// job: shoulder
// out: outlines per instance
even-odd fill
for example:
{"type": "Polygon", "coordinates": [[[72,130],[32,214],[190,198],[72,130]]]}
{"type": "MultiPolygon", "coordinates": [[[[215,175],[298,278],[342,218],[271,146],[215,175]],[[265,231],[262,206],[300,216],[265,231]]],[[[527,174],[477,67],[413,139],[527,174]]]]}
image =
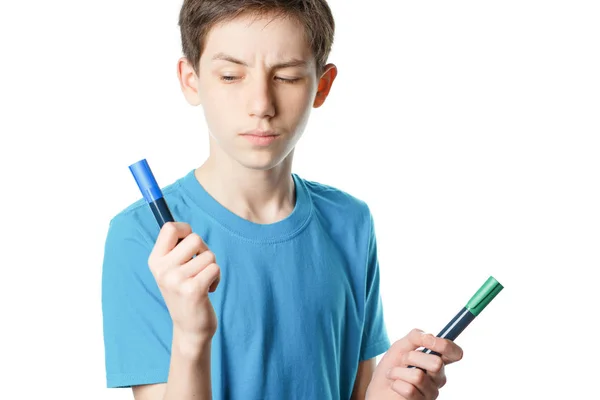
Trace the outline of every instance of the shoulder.
{"type": "Polygon", "coordinates": [[[324,205],[348,212],[357,213],[370,213],[369,206],[365,201],[346,191],[326,183],[318,182],[302,178],[300,178],[305,185],[313,201],[319,205],[324,205]]]}
{"type": "MultiPolygon", "coordinates": [[[[122,237],[132,237],[130,236],[142,237],[146,243],[154,243],[159,232],[159,228],[151,209],[144,198],[140,194],[140,198],[125,206],[110,217],[109,224],[109,235],[122,237]]],[[[181,179],[161,188],[164,197],[170,207],[177,206],[181,198],[181,179]]]]}
{"type": "Polygon", "coordinates": [[[344,221],[362,229],[366,225],[371,225],[371,211],[368,204],[362,199],[344,190],[326,183],[309,180],[300,178],[304,184],[310,196],[314,206],[320,217],[331,220],[344,221]]]}

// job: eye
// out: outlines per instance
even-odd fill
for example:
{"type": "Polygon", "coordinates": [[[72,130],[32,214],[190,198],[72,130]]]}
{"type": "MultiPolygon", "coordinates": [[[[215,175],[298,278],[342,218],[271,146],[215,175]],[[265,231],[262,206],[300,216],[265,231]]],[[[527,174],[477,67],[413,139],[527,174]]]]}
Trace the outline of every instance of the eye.
{"type": "MultiPolygon", "coordinates": [[[[281,82],[286,83],[290,83],[292,84],[297,82],[301,79],[299,78],[289,78],[277,77],[276,75],[275,79],[281,82]]],[[[235,76],[220,76],[220,80],[224,82],[233,82],[239,79],[239,77],[235,76]]]]}
{"type": "Polygon", "coordinates": [[[287,78],[277,77],[277,76],[274,78],[282,82],[287,83],[295,83],[301,79],[299,78],[287,78]]]}
{"type": "Polygon", "coordinates": [[[232,82],[239,78],[235,76],[222,76],[221,75],[220,80],[226,82],[232,82]]]}

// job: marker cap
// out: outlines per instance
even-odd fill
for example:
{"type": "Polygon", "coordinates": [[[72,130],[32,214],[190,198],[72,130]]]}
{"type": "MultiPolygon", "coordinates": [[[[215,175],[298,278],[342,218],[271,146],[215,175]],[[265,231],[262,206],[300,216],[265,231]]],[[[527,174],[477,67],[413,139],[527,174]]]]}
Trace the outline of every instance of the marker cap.
{"type": "Polygon", "coordinates": [[[479,315],[479,314],[495,297],[504,287],[494,278],[491,275],[487,280],[469,301],[465,307],[475,316],[479,315]]]}
{"type": "Polygon", "coordinates": [[[129,168],[143,196],[148,203],[151,203],[163,197],[162,191],[158,185],[152,172],[145,158],[129,166],[129,168]]]}

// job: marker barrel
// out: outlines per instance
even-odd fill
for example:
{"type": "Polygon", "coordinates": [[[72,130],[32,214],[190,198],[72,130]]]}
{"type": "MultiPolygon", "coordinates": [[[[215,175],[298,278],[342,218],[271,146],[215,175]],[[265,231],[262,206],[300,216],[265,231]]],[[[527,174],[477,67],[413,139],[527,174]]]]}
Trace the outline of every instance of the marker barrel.
{"type": "Polygon", "coordinates": [[[174,222],[174,219],[163,196],[162,197],[152,202],[148,203],[160,228],[167,222],[174,222]]]}
{"type": "Polygon", "coordinates": [[[129,168],[144,198],[148,204],[160,228],[167,222],[174,222],[174,219],[160,188],[145,158],[129,166],[129,168]]]}
{"type": "MultiPolygon", "coordinates": [[[[463,308],[444,328],[437,336],[438,338],[442,338],[454,341],[471,322],[475,319],[475,315],[472,314],[467,308],[463,308]]],[[[432,354],[440,356],[440,354],[436,352],[426,348],[420,351],[428,354],[432,354]]]]}
{"type": "MultiPolygon", "coordinates": [[[[481,312],[495,297],[504,287],[494,278],[490,276],[487,280],[471,298],[467,304],[440,332],[437,337],[454,341],[462,332],[481,312]]],[[[421,351],[427,354],[442,355],[425,347],[421,351]]],[[[407,368],[418,368],[426,372],[425,370],[419,367],[411,366],[407,368]]]]}

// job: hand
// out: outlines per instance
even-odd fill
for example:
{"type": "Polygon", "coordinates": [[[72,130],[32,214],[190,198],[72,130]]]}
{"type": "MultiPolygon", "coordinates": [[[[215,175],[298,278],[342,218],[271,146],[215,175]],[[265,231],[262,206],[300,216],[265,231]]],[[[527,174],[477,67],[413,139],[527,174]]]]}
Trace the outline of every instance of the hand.
{"type": "Polygon", "coordinates": [[[173,322],[174,333],[181,339],[185,339],[188,343],[199,344],[210,341],[216,332],[217,324],[216,316],[207,294],[214,291],[220,281],[220,269],[216,262],[215,256],[208,248],[199,235],[193,233],[189,224],[180,222],[167,222],[162,227],[148,260],[149,266],[163,296],[173,322]],[[184,239],[178,244],[180,238],[184,239]]]}
{"type": "Polygon", "coordinates": [[[433,400],[438,397],[439,391],[446,383],[445,365],[461,360],[463,353],[462,349],[452,341],[445,339],[441,339],[417,329],[413,330],[403,338],[395,342],[382,358],[375,370],[374,374],[366,394],[366,399],[371,400],[433,400]],[[429,349],[441,354],[441,358],[436,355],[420,352],[421,347],[429,349]],[[423,368],[426,372],[416,368],[406,368],[410,365],[423,368]]]}

